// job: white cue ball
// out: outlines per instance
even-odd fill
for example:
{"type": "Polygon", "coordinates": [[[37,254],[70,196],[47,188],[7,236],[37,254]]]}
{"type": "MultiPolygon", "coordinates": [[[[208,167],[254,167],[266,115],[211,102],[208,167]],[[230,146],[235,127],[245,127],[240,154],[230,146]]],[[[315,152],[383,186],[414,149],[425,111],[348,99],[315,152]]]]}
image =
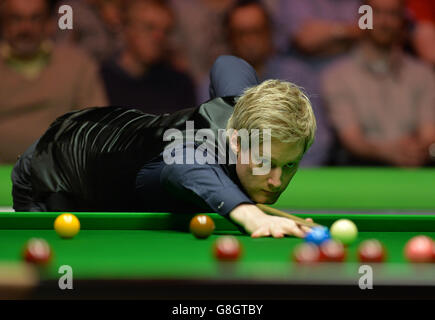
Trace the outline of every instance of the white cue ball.
{"type": "Polygon", "coordinates": [[[356,240],[358,234],[358,230],[355,224],[351,220],[347,219],[339,219],[333,223],[330,229],[330,233],[333,239],[341,242],[346,245],[350,244],[356,240]]]}

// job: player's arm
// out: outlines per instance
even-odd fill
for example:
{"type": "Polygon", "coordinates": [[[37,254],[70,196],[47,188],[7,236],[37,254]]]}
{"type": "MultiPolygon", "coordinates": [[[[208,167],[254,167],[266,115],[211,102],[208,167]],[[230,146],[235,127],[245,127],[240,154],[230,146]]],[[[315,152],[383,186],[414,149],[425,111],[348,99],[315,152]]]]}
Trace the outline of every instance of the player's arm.
{"type": "Polygon", "coordinates": [[[187,201],[211,212],[215,212],[223,216],[228,218],[231,211],[239,205],[244,203],[253,204],[253,202],[228,176],[219,165],[209,164],[170,164],[163,167],[160,178],[161,184],[165,190],[175,197],[184,201],[187,201]]]}
{"type": "MultiPolygon", "coordinates": [[[[271,236],[277,238],[283,237],[286,235],[293,235],[299,237],[304,237],[309,228],[300,226],[293,221],[289,219],[281,217],[271,216],[266,214],[256,206],[252,204],[240,204],[231,211],[229,216],[236,223],[244,227],[247,232],[251,234],[252,237],[264,237],[271,236]]],[[[311,219],[307,219],[308,221],[312,221],[311,219]]]]}
{"type": "Polygon", "coordinates": [[[265,236],[282,237],[285,235],[294,235],[302,238],[309,229],[300,227],[290,220],[285,218],[271,216],[266,214],[258,208],[255,205],[228,176],[219,165],[197,164],[174,164],[172,165],[166,165],[161,174],[161,182],[165,189],[173,195],[186,201],[188,201],[211,211],[216,212],[229,219],[241,227],[254,237],[261,237],[265,236]]]}

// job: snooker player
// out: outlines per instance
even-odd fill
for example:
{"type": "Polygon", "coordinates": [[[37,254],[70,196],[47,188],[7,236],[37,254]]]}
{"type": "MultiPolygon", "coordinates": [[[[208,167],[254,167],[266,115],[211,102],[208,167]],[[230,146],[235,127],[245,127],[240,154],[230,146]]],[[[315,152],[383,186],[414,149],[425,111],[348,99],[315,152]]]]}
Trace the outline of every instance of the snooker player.
{"type": "MultiPolygon", "coordinates": [[[[269,80],[259,84],[254,69],[243,60],[232,56],[221,56],[216,61],[211,71],[210,95],[212,99],[196,108],[184,109],[172,114],[152,115],[133,109],[118,107],[91,108],[68,113],[58,118],[38,140],[19,158],[12,172],[14,210],[19,211],[128,211],[188,213],[207,212],[216,212],[234,222],[254,237],[270,236],[281,237],[288,235],[303,237],[308,229],[286,218],[267,215],[257,207],[255,203],[273,204],[285,189],[298,169],[299,162],[313,142],[316,126],[314,115],[308,97],[296,86],[287,82],[276,80],[269,80]],[[187,121],[192,121],[196,129],[234,129],[228,139],[228,147],[235,155],[237,163],[178,163],[168,164],[163,155],[168,144],[163,138],[168,129],[184,129],[187,121]],[[270,132],[270,154],[259,154],[271,169],[265,174],[254,174],[254,169],[259,166],[250,153],[251,146],[240,143],[238,132],[244,129],[250,132],[256,129],[270,132]]],[[[199,146],[183,142],[177,146],[185,154],[199,146]]]]}

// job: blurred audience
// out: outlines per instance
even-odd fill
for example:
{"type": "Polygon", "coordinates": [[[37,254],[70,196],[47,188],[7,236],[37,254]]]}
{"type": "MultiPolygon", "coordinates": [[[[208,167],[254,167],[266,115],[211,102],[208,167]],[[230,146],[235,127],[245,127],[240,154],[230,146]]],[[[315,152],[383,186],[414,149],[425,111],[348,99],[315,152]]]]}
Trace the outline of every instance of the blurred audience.
{"type": "Polygon", "coordinates": [[[312,102],[317,121],[318,129],[314,144],[302,161],[302,167],[335,164],[361,164],[407,166],[422,166],[429,162],[428,147],[435,142],[435,76],[430,66],[435,66],[435,3],[430,0],[118,0],[0,0],[0,163],[12,163],[48,126],[57,116],[77,108],[110,104],[141,109],[146,113],[163,114],[208,101],[209,70],[217,56],[224,54],[236,55],[248,61],[255,69],[261,81],[272,78],[286,80],[303,87],[312,102]],[[60,30],[57,25],[58,12],[51,10],[65,4],[73,8],[74,30],[60,30]],[[367,3],[374,8],[374,30],[358,29],[358,7],[367,3]],[[413,58],[404,53],[405,12],[411,13],[412,25],[410,42],[417,57],[413,58]],[[100,63],[99,70],[94,60],[100,63]]]}
{"type": "Polygon", "coordinates": [[[318,61],[321,58],[327,59],[327,58],[347,51],[352,44],[360,37],[361,31],[358,26],[358,9],[361,4],[361,0],[281,0],[277,20],[279,33],[277,39],[281,50],[287,51],[290,46],[293,49],[294,53],[303,55],[305,59],[310,57],[318,61]]]}
{"type": "MultiPolygon", "coordinates": [[[[260,1],[250,0],[238,1],[228,12],[225,21],[225,29],[231,54],[242,58],[252,65],[256,71],[260,81],[271,79],[278,79],[290,81],[304,88],[307,94],[311,99],[316,117],[318,129],[315,141],[312,147],[302,161],[301,165],[309,165],[313,166],[325,164],[328,160],[330,141],[330,134],[328,126],[326,122],[319,97],[319,82],[316,77],[310,76],[310,69],[306,67],[303,63],[289,57],[285,57],[277,54],[273,42],[273,33],[272,22],[268,11],[265,6],[260,1]]],[[[201,92],[202,102],[209,98],[208,91],[209,79],[201,87],[201,92]]]]}
{"type": "Polygon", "coordinates": [[[228,53],[225,36],[223,30],[223,19],[227,10],[233,5],[234,0],[168,0],[176,13],[178,31],[175,33],[176,45],[178,51],[177,60],[177,64],[179,68],[190,71],[193,76],[196,83],[201,83],[208,75],[208,73],[216,58],[220,55],[228,53]]]}
{"type": "Polygon", "coordinates": [[[70,42],[79,46],[85,50],[98,61],[103,61],[112,57],[121,51],[122,45],[122,38],[120,34],[121,23],[120,12],[124,0],[65,0],[60,3],[59,7],[63,5],[70,5],[73,10],[73,30],[62,30],[58,29],[56,36],[56,40],[60,42],[63,41],[70,42]]]}
{"type": "Polygon", "coordinates": [[[415,25],[412,34],[412,43],[416,53],[419,57],[430,64],[435,67],[435,0],[407,0],[407,5],[415,25]]]}
{"type": "Polygon", "coordinates": [[[387,164],[398,166],[423,166],[429,161],[428,147],[435,141],[435,81],[433,72],[428,66],[405,54],[402,49],[405,14],[404,0],[371,0],[367,3],[373,7],[373,29],[364,31],[363,39],[351,55],[333,66],[324,75],[324,90],[331,118],[340,140],[345,148],[353,158],[354,163],[387,164]]]}
{"type": "Polygon", "coordinates": [[[55,118],[78,107],[95,106],[106,104],[105,94],[98,74],[96,65],[84,53],[73,47],[54,45],[49,39],[54,27],[54,22],[50,20],[49,2],[45,0],[6,0],[1,2],[0,11],[2,26],[2,40],[0,53],[0,163],[12,163],[16,161],[17,157],[41,135],[55,118]]]}
{"type": "Polygon", "coordinates": [[[174,24],[173,12],[163,1],[155,0],[131,0],[126,3],[123,16],[124,24],[123,32],[125,39],[125,48],[118,57],[103,64],[101,72],[111,105],[116,105],[137,108],[149,113],[158,114],[175,111],[182,108],[194,106],[196,102],[194,85],[189,75],[175,69],[169,61],[167,53],[171,31],[174,24]]]}
{"type": "Polygon", "coordinates": [[[361,31],[358,26],[358,10],[362,0],[280,0],[279,5],[279,11],[276,12],[275,20],[276,22],[275,27],[277,31],[275,38],[275,42],[280,52],[284,53],[298,60],[310,69],[308,74],[312,77],[312,82],[317,82],[324,69],[335,60],[348,53],[351,48],[360,37],[361,31]]]}

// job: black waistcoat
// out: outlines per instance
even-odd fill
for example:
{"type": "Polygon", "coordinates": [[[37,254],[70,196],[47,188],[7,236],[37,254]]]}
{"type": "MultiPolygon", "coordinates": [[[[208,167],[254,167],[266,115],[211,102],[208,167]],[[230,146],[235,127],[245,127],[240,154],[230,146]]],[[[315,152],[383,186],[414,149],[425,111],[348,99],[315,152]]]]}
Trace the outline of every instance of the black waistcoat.
{"type": "Polygon", "coordinates": [[[55,195],[60,195],[69,201],[68,207],[78,211],[134,211],[135,180],[138,172],[143,165],[160,154],[169,142],[163,141],[163,133],[170,128],[185,130],[185,121],[194,121],[195,130],[206,128],[216,130],[224,128],[233,110],[234,99],[230,97],[211,100],[196,108],[184,109],[172,114],[158,115],[146,114],[140,111],[118,107],[90,108],[65,114],[57,119],[39,140],[32,158],[31,167],[31,181],[34,192],[33,198],[37,201],[44,202],[55,195]]]}

